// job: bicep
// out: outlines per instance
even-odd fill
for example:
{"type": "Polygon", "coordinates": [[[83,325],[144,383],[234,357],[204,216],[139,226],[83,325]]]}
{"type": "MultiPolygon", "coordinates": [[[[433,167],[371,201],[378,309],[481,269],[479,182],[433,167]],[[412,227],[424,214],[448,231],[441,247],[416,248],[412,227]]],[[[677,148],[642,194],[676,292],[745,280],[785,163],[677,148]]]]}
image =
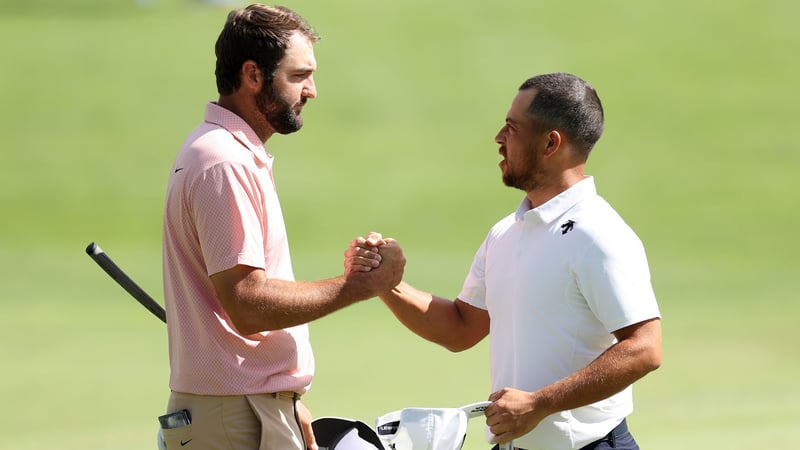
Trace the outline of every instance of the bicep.
{"type": "Polygon", "coordinates": [[[661,331],[660,318],[653,318],[638,323],[627,326],[612,332],[616,338],[620,341],[633,338],[651,340],[658,338],[660,341],[661,331]]]}
{"type": "Polygon", "coordinates": [[[467,348],[474,346],[489,334],[490,324],[490,317],[487,310],[476,307],[459,299],[455,299],[455,307],[464,325],[462,335],[463,342],[467,348]]]}
{"type": "Polygon", "coordinates": [[[653,318],[620,329],[613,332],[618,341],[617,346],[623,346],[626,350],[626,354],[634,356],[644,368],[647,371],[653,370],[661,365],[662,342],[661,323],[660,318],[653,318]]]}
{"type": "Polygon", "coordinates": [[[248,294],[257,286],[265,281],[265,275],[263,269],[253,267],[244,265],[237,265],[229,269],[218,272],[210,276],[211,281],[214,287],[217,297],[220,301],[223,308],[234,320],[238,307],[242,303],[242,299],[247,298],[248,294]]]}

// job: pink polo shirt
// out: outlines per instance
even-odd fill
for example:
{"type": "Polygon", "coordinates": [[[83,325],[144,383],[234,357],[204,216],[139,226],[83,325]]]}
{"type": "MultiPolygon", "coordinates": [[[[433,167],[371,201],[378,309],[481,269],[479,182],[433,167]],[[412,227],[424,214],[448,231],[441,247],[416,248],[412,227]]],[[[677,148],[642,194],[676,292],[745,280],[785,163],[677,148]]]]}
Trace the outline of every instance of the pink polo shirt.
{"type": "Polygon", "coordinates": [[[309,341],[307,325],[243,336],[236,331],[216,296],[209,276],[241,264],[264,269],[268,278],[294,280],[284,221],[271,173],[273,160],[253,130],[238,116],[214,103],[206,106],[205,120],[185,140],[170,171],[166,197],[163,236],[163,272],[171,370],[170,387],[173,391],[203,395],[238,395],[288,391],[304,393],[310,386],[314,370],[314,360],[309,341]]]}

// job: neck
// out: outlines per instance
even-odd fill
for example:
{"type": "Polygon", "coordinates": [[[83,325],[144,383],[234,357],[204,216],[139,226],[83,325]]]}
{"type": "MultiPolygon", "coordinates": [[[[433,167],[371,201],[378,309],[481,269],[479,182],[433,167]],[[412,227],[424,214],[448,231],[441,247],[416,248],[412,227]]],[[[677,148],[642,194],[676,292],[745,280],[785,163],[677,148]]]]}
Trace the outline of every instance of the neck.
{"type": "Polygon", "coordinates": [[[584,171],[584,166],[582,165],[560,172],[557,176],[538,185],[531,190],[525,193],[532,209],[539,207],[568,189],[577,183],[586,178],[584,171]]]}
{"type": "Polygon", "coordinates": [[[235,95],[220,96],[217,102],[218,105],[230,111],[238,116],[250,126],[263,144],[270,138],[274,131],[255,105],[246,104],[235,95]]]}

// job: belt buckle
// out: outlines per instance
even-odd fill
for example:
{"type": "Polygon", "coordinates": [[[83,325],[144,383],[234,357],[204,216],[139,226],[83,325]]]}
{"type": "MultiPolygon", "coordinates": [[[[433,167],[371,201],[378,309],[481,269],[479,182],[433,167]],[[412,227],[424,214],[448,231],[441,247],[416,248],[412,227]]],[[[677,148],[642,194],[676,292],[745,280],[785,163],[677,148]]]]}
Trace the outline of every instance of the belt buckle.
{"type": "Polygon", "coordinates": [[[293,400],[297,400],[301,397],[296,392],[290,391],[282,391],[278,392],[275,392],[270,394],[273,398],[278,399],[293,400]]]}

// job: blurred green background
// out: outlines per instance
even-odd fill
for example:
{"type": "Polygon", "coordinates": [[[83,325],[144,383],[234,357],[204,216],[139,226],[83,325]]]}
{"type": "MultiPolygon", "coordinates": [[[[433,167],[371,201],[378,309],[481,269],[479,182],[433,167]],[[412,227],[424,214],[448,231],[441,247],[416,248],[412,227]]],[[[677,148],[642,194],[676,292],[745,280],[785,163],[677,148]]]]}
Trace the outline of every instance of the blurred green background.
{"type": "MultiPolygon", "coordinates": [[[[608,125],[587,166],[602,193],[638,232],[646,246],[664,321],[664,366],[635,386],[636,412],[628,419],[641,447],[652,450],[791,447],[800,414],[798,305],[800,200],[798,120],[800,116],[798,3],[787,0],[742,1],[596,2],[319,1],[300,0],[283,3],[304,15],[324,38],[316,47],[318,97],[305,108],[305,127],[299,134],[270,139],[298,280],[337,275],[349,239],[375,229],[400,240],[408,258],[407,281],[447,297],[457,295],[475,250],[492,224],[515,208],[522,193],[501,186],[495,137],[520,82],[534,74],[557,71],[575,72],[596,86],[604,103],[608,125]]],[[[184,136],[201,120],[205,101],[215,100],[213,44],[230,8],[185,1],[83,0],[2,0],[0,7],[0,260],[3,307],[0,317],[1,397],[0,447],[11,449],[155,449],[156,416],[163,412],[168,392],[166,329],[113,283],[83,252],[95,240],[144,288],[161,301],[160,223],[167,172],[184,136]]],[[[486,345],[455,355],[410,335],[377,300],[350,307],[311,325],[319,371],[306,401],[316,416],[337,415],[373,422],[378,415],[407,406],[450,407],[485,399],[489,393],[486,345]]],[[[472,422],[465,449],[486,449],[481,423],[472,422]]]]}

